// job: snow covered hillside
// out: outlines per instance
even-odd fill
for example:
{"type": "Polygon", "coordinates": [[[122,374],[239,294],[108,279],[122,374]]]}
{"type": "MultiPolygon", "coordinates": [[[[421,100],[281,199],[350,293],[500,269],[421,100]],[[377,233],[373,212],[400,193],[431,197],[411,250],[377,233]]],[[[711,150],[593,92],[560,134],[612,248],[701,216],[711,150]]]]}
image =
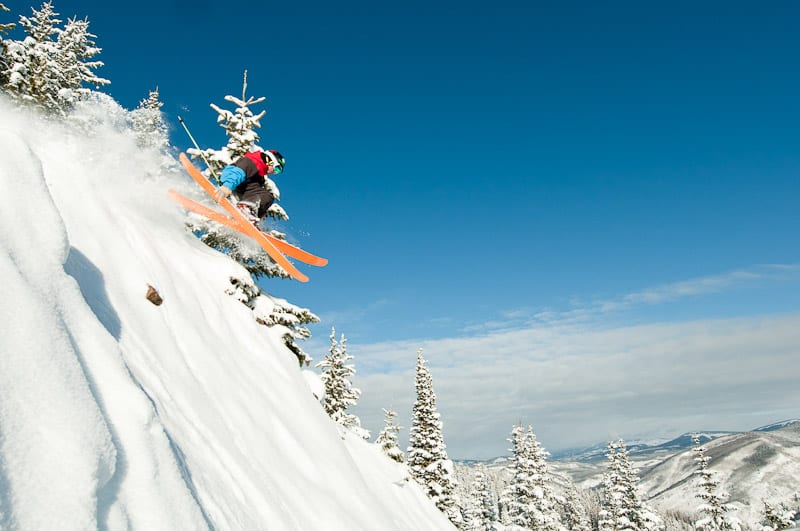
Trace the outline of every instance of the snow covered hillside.
{"type": "MultiPolygon", "coordinates": [[[[800,426],[794,425],[780,430],[742,433],[719,438],[703,444],[710,459],[709,468],[718,474],[722,491],[729,493],[731,497],[725,501],[735,507],[735,516],[743,522],[755,527],[762,519],[765,500],[774,504],[784,502],[793,507],[797,504],[795,497],[800,491],[800,426]]],[[[654,506],[662,510],[673,510],[691,514],[701,501],[696,497],[698,491],[695,472],[697,468],[693,452],[689,450],[675,455],[650,468],[641,470],[641,486],[654,506]]]]}
{"type": "MultiPolygon", "coordinates": [[[[414,530],[453,529],[450,523],[406,476],[405,469],[381,455],[378,447],[337,429],[311,393],[294,355],[281,344],[282,330],[258,325],[251,310],[228,294],[231,279],[250,279],[242,267],[199,242],[184,230],[184,214],[166,196],[167,187],[192,195],[193,183],[178,170],[164,171],[159,155],[140,150],[122,124],[125,112],[108,99],[83,108],[72,126],[54,124],[16,110],[0,98],[0,185],[5,193],[0,218],[0,529],[300,529],[395,529],[414,530]],[[144,298],[150,284],[164,297],[159,307],[144,298]]],[[[282,280],[272,280],[279,295],[282,280]]]]}

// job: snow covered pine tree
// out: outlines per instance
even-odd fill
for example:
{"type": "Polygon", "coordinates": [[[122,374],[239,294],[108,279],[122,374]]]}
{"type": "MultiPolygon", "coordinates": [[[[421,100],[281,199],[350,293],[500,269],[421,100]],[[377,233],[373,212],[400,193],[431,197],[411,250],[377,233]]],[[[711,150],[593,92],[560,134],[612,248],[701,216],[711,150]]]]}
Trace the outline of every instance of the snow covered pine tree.
{"type": "Polygon", "coordinates": [[[697,496],[704,502],[698,507],[701,517],[695,524],[696,529],[704,531],[729,530],[737,530],[741,528],[738,521],[726,515],[732,508],[722,502],[727,495],[720,490],[718,480],[708,466],[710,460],[707,456],[705,447],[701,445],[699,436],[695,433],[693,436],[695,459],[699,466],[697,473],[699,476],[698,485],[702,491],[697,496]]]}
{"type": "MultiPolygon", "coordinates": [[[[6,85],[8,79],[7,66],[5,58],[6,51],[5,45],[3,40],[3,36],[15,28],[15,24],[11,23],[0,23],[0,88],[6,85]]],[[[10,9],[0,2],[0,13],[10,11],[10,9]]]]}
{"type": "Polygon", "coordinates": [[[412,477],[421,485],[440,510],[452,521],[458,526],[461,516],[453,496],[455,485],[453,462],[448,459],[442,431],[442,425],[436,404],[436,396],[433,389],[432,377],[425,363],[422,350],[418,350],[415,382],[416,398],[413,408],[412,424],[409,435],[408,464],[412,477]]]}
{"type": "Polygon", "coordinates": [[[355,415],[346,413],[347,409],[356,404],[360,396],[361,391],[353,387],[350,379],[355,373],[355,367],[346,363],[354,358],[346,353],[346,340],[343,334],[338,345],[335,338],[335,329],[332,328],[330,337],[331,345],[328,355],[316,365],[322,372],[321,379],[324,385],[325,391],[323,406],[326,412],[336,423],[353,432],[365,440],[369,440],[371,434],[361,426],[359,418],[355,415]]]}
{"type": "Polygon", "coordinates": [[[141,101],[136,109],[131,112],[132,129],[136,135],[137,143],[141,148],[162,150],[168,147],[169,143],[167,126],[163,118],[163,114],[161,110],[163,104],[159,99],[159,92],[157,86],[156,89],[149,92],[148,98],[141,101]]]}
{"type": "Polygon", "coordinates": [[[789,508],[783,502],[776,506],[764,501],[764,522],[762,531],[780,531],[790,529],[796,524],[796,519],[798,512],[789,508]]]}
{"type": "Polygon", "coordinates": [[[402,464],[405,460],[405,456],[398,444],[398,435],[401,428],[395,424],[394,419],[397,413],[390,408],[382,410],[385,412],[384,427],[378,436],[375,443],[380,446],[385,454],[394,461],[402,464]]]}
{"type": "Polygon", "coordinates": [[[512,455],[510,470],[513,474],[511,482],[503,495],[506,512],[507,524],[526,529],[534,529],[546,531],[568,531],[562,524],[557,508],[556,497],[551,487],[546,462],[547,453],[538,442],[530,426],[527,431],[521,425],[513,427],[510,438],[512,455]]]}
{"type": "Polygon", "coordinates": [[[92,71],[104,64],[99,61],[87,61],[101,51],[91,39],[96,37],[88,32],[89,21],[70,19],[64,30],[56,26],[61,22],[51,2],[45,2],[38,11],[32,8],[33,17],[20,16],[19,23],[28,36],[22,41],[7,40],[3,42],[3,71],[0,77],[3,81],[3,89],[18,101],[37,104],[51,113],[64,114],[72,108],[76,102],[89,94],[90,90],[83,87],[84,82],[98,87],[111,82],[95,75],[92,71]]]}
{"type": "Polygon", "coordinates": [[[475,484],[473,505],[476,512],[472,515],[473,523],[472,529],[478,531],[497,531],[498,516],[497,505],[489,480],[487,470],[485,465],[480,465],[476,473],[474,482],[475,484]]]}
{"type": "Polygon", "coordinates": [[[638,491],[638,483],[639,479],[631,462],[623,440],[609,443],[607,456],[608,462],[608,470],[604,476],[603,483],[603,495],[602,506],[599,516],[599,531],[615,531],[621,529],[633,531],[660,531],[664,529],[657,515],[653,512],[641,501],[638,491]]]}

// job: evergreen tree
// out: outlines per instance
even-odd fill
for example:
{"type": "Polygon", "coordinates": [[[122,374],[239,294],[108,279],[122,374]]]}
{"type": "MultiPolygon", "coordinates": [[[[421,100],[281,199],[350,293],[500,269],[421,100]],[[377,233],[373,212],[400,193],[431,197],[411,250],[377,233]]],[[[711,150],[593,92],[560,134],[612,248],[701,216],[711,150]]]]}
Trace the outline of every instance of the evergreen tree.
{"type": "Polygon", "coordinates": [[[497,531],[498,514],[495,500],[485,466],[481,465],[476,473],[474,483],[475,484],[473,506],[477,509],[472,519],[473,523],[471,529],[478,531],[497,531]]]}
{"type": "Polygon", "coordinates": [[[28,36],[22,41],[6,41],[6,69],[2,75],[6,80],[4,89],[14,97],[22,101],[37,103],[52,111],[59,109],[58,95],[62,80],[57,64],[58,50],[56,38],[61,31],[56,25],[61,22],[51,2],[44,2],[40,10],[32,9],[33,17],[20,16],[20,25],[28,36]]]}
{"type": "Polygon", "coordinates": [[[619,529],[618,522],[624,515],[624,498],[627,494],[627,487],[623,482],[623,475],[620,470],[620,466],[616,456],[617,452],[617,445],[611,441],[607,448],[608,469],[603,478],[603,494],[601,508],[599,515],[599,527],[600,531],[610,531],[619,529]]]}
{"type": "Polygon", "coordinates": [[[580,501],[577,489],[571,482],[563,500],[562,507],[562,521],[565,527],[571,531],[591,531],[590,519],[580,501]]]}
{"type": "Polygon", "coordinates": [[[387,456],[398,463],[403,463],[405,459],[404,454],[398,444],[398,435],[401,428],[394,423],[396,412],[391,409],[384,409],[385,416],[384,423],[384,427],[377,437],[376,442],[387,456]]]}
{"type": "Polygon", "coordinates": [[[561,520],[558,510],[558,499],[551,487],[551,481],[547,463],[548,452],[543,448],[536,438],[530,425],[526,435],[531,451],[534,468],[534,482],[535,492],[534,504],[536,511],[536,519],[534,529],[552,531],[565,529],[561,524],[561,520]]]}
{"type": "Polygon", "coordinates": [[[108,84],[108,80],[96,76],[93,70],[103,65],[101,61],[88,61],[101,51],[91,40],[96,36],[88,32],[89,20],[70,19],[64,30],[56,26],[61,22],[51,2],[45,2],[39,11],[34,9],[32,18],[20,16],[20,25],[28,35],[23,41],[8,41],[4,43],[4,56],[2,77],[4,90],[19,100],[38,104],[50,112],[64,113],[71,109],[75,102],[86,97],[91,92],[83,83],[89,83],[97,87],[108,84]]]}
{"type": "Polygon", "coordinates": [[[111,83],[108,80],[97,76],[93,71],[103,65],[103,61],[89,61],[101,52],[92,39],[96,37],[88,31],[89,23],[88,19],[81,20],[69,19],[63,31],[58,34],[57,41],[58,52],[56,57],[56,61],[61,77],[61,88],[58,95],[60,107],[65,110],[71,107],[75,102],[86,98],[91,91],[83,85],[90,84],[96,88],[111,83]]]}
{"type": "Polygon", "coordinates": [[[504,508],[503,515],[503,524],[512,525],[522,528],[531,528],[533,520],[528,510],[532,496],[533,490],[530,458],[525,439],[525,433],[521,424],[512,428],[511,436],[508,440],[511,444],[511,457],[509,467],[512,477],[507,489],[503,492],[502,503],[504,508]]]}
{"type": "Polygon", "coordinates": [[[520,425],[514,427],[511,432],[512,454],[511,467],[512,479],[504,495],[507,512],[508,523],[515,526],[526,529],[554,531],[565,529],[561,523],[556,503],[555,495],[550,486],[550,481],[546,461],[547,453],[536,439],[531,426],[527,431],[520,425]]]}
{"type": "Polygon", "coordinates": [[[332,328],[330,337],[331,345],[328,355],[315,366],[322,370],[321,379],[325,388],[325,394],[323,406],[327,414],[338,424],[353,431],[366,440],[370,437],[369,432],[361,427],[359,418],[352,414],[348,414],[346,410],[357,403],[361,393],[359,389],[353,387],[350,379],[355,373],[355,367],[346,363],[354,358],[346,352],[346,340],[343,334],[338,345],[335,338],[335,329],[332,328]]]}
{"type": "Polygon", "coordinates": [[[163,150],[169,146],[168,134],[168,130],[161,111],[163,104],[159,99],[159,92],[157,86],[156,89],[149,92],[148,98],[141,101],[136,109],[131,112],[131,117],[132,127],[137,139],[137,143],[141,148],[163,150]]]}
{"type": "Polygon", "coordinates": [[[789,529],[793,527],[796,523],[795,519],[797,515],[797,511],[791,509],[782,503],[776,507],[764,500],[765,509],[764,516],[764,521],[762,531],[776,531],[789,529]]]}
{"type": "Polygon", "coordinates": [[[649,530],[659,530],[663,529],[658,517],[641,502],[638,492],[638,477],[629,457],[624,441],[620,440],[616,443],[609,443],[607,456],[609,463],[608,470],[604,476],[603,487],[603,499],[602,506],[599,516],[599,531],[624,530],[636,531],[649,530]]]}
{"type": "MultiPolygon", "coordinates": [[[[0,87],[5,86],[8,80],[8,66],[6,60],[6,47],[4,43],[3,36],[10,32],[16,25],[12,23],[0,23],[0,87]]],[[[4,4],[0,3],[0,13],[11,11],[4,4]]]]}
{"type": "Polygon", "coordinates": [[[699,476],[698,485],[701,489],[698,497],[704,502],[698,507],[701,517],[695,524],[696,529],[705,531],[720,530],[738,530],[740,527],[737,521],[728,517],[726,513],[732,508],[724,503],[724,498],[728,496],[718,488],[720,483],[708,466],[710,459],[706,454],[705,446],[701,446],[699,436],[693,434],[695,461],[700,465],[697,472],[699,476]]]}
{"type": "Polygon", "coordinates": [[[421,348],[418,352],[415,381],[416,399],[413,407],[412,420],[409,436],[409,446],[407,452],[407,461],[412,477],[418,482],[440,510],[445,513],[452,522],[459,526],[461,517],[453,496],[455,485],[453,463],[448,458],[442,432],[442,423],[437,409],[436,398],[432,382],[432,377],[426,365],[421,348]]]}

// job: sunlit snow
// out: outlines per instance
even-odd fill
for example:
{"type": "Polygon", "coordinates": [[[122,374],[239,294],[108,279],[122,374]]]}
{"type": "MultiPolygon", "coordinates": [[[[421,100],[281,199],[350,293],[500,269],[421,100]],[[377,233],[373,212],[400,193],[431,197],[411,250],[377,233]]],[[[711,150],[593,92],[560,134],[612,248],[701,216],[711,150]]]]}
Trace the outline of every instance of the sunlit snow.
{"type": "MultiPolygon", "coordinates": [[[[369,529],[453,529],[407,474],[405,468],[382,455],[379,448],[335,427],[310,391],[315,376],[302,373],[294,355],[281,344],[282,329],[258,325],[250,309],[228,294],[230,277],[248,277],[239,265],[201,243],[184,229],[184,214],[165,195],[169,187],[191,196],[197,186],[177,169],[166,171],[158,154],[140,150],[124,126],[125,112],[107,97],[81,110],[69,127],[20,112],[0,98],[0,183],[4,198],[0,214],[0,490],[0,528],[7,529],[369,529]],[[144,298],[149,284],[156,288],[165,302],[157,307],[144,298]]],[[[282,279],[268,283],[279,297],[282,279]]]]}

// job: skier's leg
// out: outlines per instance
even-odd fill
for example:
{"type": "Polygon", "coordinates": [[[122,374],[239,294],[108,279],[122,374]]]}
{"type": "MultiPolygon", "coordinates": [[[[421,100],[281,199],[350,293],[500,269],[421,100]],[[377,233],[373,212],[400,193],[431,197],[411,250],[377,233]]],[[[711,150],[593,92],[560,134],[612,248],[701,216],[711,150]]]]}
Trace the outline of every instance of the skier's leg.
{"type": "Polygon", "coordinates": [[[258,219],[263,219],[266,215],[269,208],[274,203],[274,197],[272,193],[265,188],[261,188],[254,192],[252,197],[256,198],[257,212],[258,219]]]}

